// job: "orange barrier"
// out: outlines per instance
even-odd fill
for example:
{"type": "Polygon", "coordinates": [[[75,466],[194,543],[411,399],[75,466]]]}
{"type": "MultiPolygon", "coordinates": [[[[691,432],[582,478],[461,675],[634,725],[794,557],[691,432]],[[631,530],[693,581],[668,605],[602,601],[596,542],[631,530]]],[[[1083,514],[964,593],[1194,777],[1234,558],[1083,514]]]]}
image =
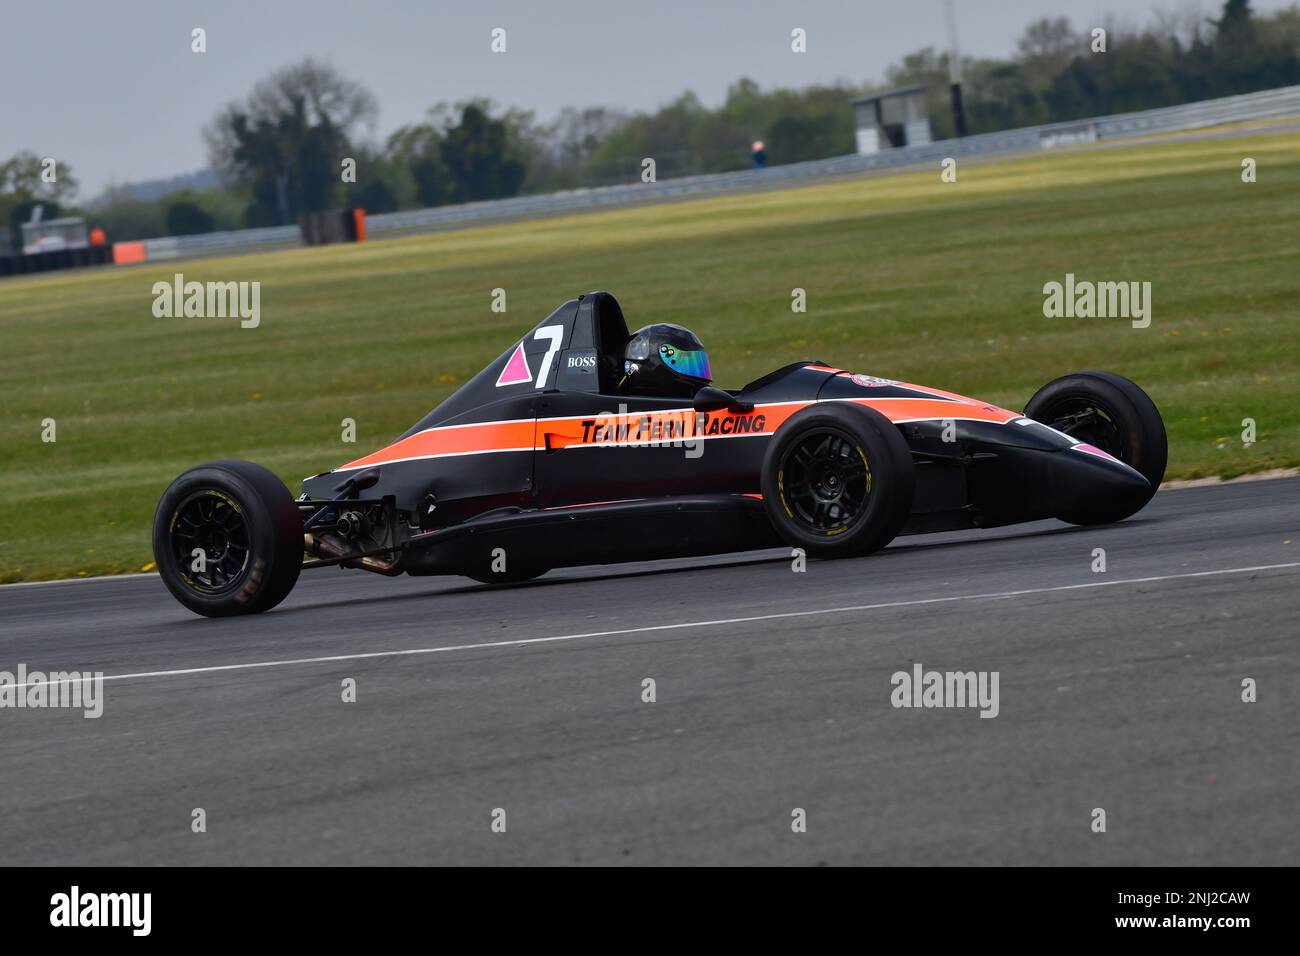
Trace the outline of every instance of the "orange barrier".
{"type": "Polygon", "coordinates": [[[362,242],[366,240],[366,214],[364,209],[358,208],[353,210],[354,231],[355,237],[354,241],[358,242],[362,242]]]}
{"type": "Polygon", "coordinates": [[[113,244],[113,260],[115,264],[132,264],[146,261],[146,248],[143,241],[134,242],[117,242],[113,244]]]}

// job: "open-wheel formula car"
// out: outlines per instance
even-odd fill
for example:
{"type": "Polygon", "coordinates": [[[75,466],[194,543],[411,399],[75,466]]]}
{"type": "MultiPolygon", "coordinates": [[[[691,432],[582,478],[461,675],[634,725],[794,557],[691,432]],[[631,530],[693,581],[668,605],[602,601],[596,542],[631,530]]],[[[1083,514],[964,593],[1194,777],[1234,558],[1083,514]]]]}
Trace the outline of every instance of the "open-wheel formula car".
{"type": "Polygon", "coordinates": [[[1108,523],[1130,517],[1151,499],[1164,474],[1167,451],[1164,426],[1155,405],[1137,385],[1111,372],[1080,372],[1055,380],[1035,393],[1022,414],[944,391],[850,372],[819,362],[791,363],[735,391],[712,387],[706,354],[693,334],[679,326],[654,325],[630,334],[617,299],[603,291],[568,300],[389,446],[305,480],[297,500],[268,469],[246,461],[217,461],[191,469],[172,482],[158,504],[152,542],[162,580],[182,604],[203,615],[220,616],[264,611],[283,601],[304,569],[338,565],[390,575],[462,574],[483,582],[510,583],[533,579],[551,568],[736,552],[784,545],[821,558],[861,556],[881,549],[897,535],[1005,525],[1048,518],[1080,524],[1108,523]]]}

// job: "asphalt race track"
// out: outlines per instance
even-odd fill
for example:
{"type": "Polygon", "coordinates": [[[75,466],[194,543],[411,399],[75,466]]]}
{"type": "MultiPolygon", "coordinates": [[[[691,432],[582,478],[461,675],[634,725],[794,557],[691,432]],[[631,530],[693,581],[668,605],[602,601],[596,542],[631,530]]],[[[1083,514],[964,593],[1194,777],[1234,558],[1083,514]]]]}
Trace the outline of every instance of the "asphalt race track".
{"type": "Polygon", "coordinates": [[[0,670],[103,670],[105,705],[99,720],[71,710],[0,709],[0,841],[7,864],[686,863],[833,864],[1297,864],[1300,851],[1300,478],[1164,491],[1133,521],[1093,530],[1049,522],[990,531],[901,539],[877,557],[792,569],[788,553],[555,572],[530,585],[495,590],[460,578],[394,579],[327,569],[306,574],[283,608],[258,618],[212,621],[190,615],[151,576],[0,588],[0,670]],[[976,709],[894,709],[890,676],[919,662],[927,669],[999,672],[999,715],[983,720],[976,709]],[[1257,680],[1257,703],[1241,701],[1243,677],[1257,680]],[[356,679],[356,703],[341,701],[343,679],[356,679]],[[807,832],[791,832],[793,809],[806,811],[807,832]],[[1106,810],[1106,833],[1092,832],[1093,808],[1106,810]],[[191,832],[193,809],[206,811],[206,833],[191,832]],[[1094,548],[1106,549],[1106,573],[1092,572],[1094,548]],[[493,809],[505,809],[506,833],[491,831],[493,809]],[[655,679],[656,702],[642,702],[642,679],[655,679]]]}

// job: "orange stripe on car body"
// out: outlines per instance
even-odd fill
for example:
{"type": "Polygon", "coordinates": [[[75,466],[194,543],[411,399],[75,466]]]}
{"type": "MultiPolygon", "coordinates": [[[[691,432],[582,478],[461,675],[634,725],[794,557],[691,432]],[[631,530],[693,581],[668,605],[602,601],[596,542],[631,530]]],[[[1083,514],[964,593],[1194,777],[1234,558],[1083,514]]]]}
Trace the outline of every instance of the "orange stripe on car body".
{"type": "MultiPolygon", "coordinates": [[[[761,404],[745,415],[727,412],[697,413],[688,406],[671,410],[507,421],[436,426],[403,439],[334,470],[341,471],[402,461],[488,453],[561,450],[574,448],[654,446],[684,441],[771,436],[796,413],[818,402],[797,401],[761,404]],[[749,430],[737,429],[735,422],[748,419],[749,430]]],[[[952,420],[972,420],[1004,424],[1021,416],[1017,413],[954,396],[952,400],[919,396],[914,398],[849,398],[829,399],[871,407],[895,423],[952,420]]]]}
{"type": "Polygon", "coordinates": [[[337,471],[407,460],[508,451],[531,451],[534,446],[534,421],[491,422],[449,427],[435,427],[409,436],[371,454],[342,466],[337,471]]]}
{"type": "Polygon", "coordinates": [[[845,401],[874,408],[895,424],[919,421],[946,420],[972,420],[1004,424],[1022,416],[1011,411],[980,403],[971,403],[966,400],[951,401],[939,398],[929,399],[919,398],[847,399],[834,399],[830,401],[845,401]]]}

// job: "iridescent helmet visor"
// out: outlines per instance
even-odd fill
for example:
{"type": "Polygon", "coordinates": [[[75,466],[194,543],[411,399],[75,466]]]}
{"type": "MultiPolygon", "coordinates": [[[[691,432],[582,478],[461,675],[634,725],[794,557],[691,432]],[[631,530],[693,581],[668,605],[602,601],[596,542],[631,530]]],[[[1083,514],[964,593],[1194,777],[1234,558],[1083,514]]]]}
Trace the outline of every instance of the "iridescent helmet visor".
{"type": "Polygon", "coordinates": [[[702,350],[696,351],[681,350],[666,344],[659,347],[660,357],[666,365],[681,374],[686,376],[708,381],[712,379],[709,360],[706,352],[702,350]]]}

